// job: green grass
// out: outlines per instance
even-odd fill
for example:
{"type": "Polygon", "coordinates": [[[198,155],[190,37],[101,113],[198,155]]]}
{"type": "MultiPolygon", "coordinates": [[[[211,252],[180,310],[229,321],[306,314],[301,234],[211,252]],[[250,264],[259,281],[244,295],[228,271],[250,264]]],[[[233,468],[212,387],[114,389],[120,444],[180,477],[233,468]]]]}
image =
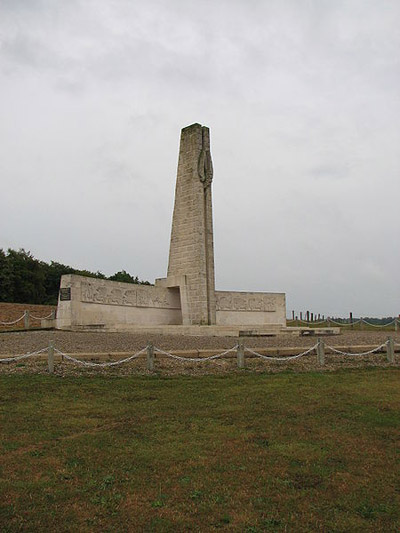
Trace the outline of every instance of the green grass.
{"type": "Polygon", "coordinates": [[[224,377],[178,377],[62,378],[33,375],[0,375],[0,528],[1,532],[22,531],[208,531],[212,530],[253,532],[276,531],[310,532],[400,531],[399,429],[400,425],[400,372],[396,369],[370,369],[319,374],[252,374],[245,372],[224,377]]]}

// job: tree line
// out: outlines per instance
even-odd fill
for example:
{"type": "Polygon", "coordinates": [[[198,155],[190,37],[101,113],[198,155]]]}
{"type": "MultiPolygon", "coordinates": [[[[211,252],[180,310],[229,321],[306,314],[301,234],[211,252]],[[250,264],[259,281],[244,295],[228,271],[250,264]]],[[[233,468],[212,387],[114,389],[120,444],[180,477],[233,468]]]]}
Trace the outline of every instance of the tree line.
{"type": "Polygon", "coordinates": [[[8,249],[6,253],[0,248],[0,301],[5,302],[50,305],[57,305],[61,275],[67,274],[78,274],[84,276],[129,283],[151,285],[148,281],[139,280],[137,276],[133,276],[124,270],[118,272],[109,277],[100,272],[91,272],[87,270],[81,270],[53,261],[49,263],[36,259],[29,251],[8,249]]]}

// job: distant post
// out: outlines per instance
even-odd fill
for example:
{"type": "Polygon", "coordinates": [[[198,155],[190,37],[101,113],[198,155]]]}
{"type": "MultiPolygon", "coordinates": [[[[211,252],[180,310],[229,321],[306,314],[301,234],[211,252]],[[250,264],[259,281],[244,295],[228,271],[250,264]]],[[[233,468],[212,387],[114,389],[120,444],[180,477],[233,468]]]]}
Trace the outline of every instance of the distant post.
{"type": "Polygon", "coordinates": [[[310,313],[308,310],[306,313],[306,317],[307,323],[309,323],[310,317],[310,313]]]}
{"type": "Polygon", "coordinates": [[[24,327],[25,329],[29,329],[30,325],[30,314],[29,310],[25,310],[24,315],[24,327]]]}
{"type": "Polygon", "coordinates": [[[324,342],[322,339],[318,338],[317,345],[317,350],[316,348],[317,354],[317,360],[320,365],[324,365],[325,363],[325,355],[324,342]]]}
{"type": "Polygon", "coordinates": [[[349,317],[349,318],[351,326],[351,329],[353,329],[353,316],[351,311],[349,317]]]}
{"type": "Polygon", "coordinates": [[[149,371],[153,371],[154,369],[154,347],[152,343],[148,342],[147,345],[147,368],[149,371]]]}
{"type": "Polygon", "coordinates": [[[389,336],[387,340],[386,347],[387,357],[387,361],[390,363],[394,363],[394,343],[393,338],[389,336]]]}
{"type": "Polygon", "coordinates": [[[53,374],[54,372],[54,346],[53,341],[51,341],[49,342],[48,351],[48,370],[50,374],[53,374]]]}
{"type": "Polygon", "coordinates": [[[239,340],[237,348],[237,367],[243,369],[245,365],[244,364],[244,347],[242,339],[239,336],[239,340]]]}
{"type": "Polygon", "coordinates": [[[395,322],[394,324],[395,328],[395,332],[399,331],[398,330],[398,326],[399,320],[398,318],[395,318],[395,322]]]}
{"type": "Polygon", "coordinates": [[[295,318],[295,313],[293,309],[292,314],[292,320],[296,319],[295,318]]]}

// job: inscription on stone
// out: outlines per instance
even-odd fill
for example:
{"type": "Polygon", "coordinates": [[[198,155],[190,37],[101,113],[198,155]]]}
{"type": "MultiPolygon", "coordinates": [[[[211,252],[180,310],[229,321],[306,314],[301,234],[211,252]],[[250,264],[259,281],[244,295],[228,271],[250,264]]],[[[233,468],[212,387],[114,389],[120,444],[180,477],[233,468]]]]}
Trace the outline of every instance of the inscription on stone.
{"type": "Polygon", "coordinates": [[[179,308],[172,302],[168,296],[167,289],[156,287],[152,287],[130,286],[127,288],[120,286],[113,287],[109,282],[105,282],[92,281],[85,281],[81,283],[81,298],[82,302],[97,303],[101,304],[125,306],[162,308],[171,309],[179,308]]]}
{"type": "Polygon", "coordinates": [[[271,312],[276,312],[276,298],[272,295],[252,293],[240,293],[220,292],[216,292],[216,307],[218,311],[248,311],[271,312]]]}
{"type": "Polygon", "coordinates": [[[60,301],[70,301],[71,299],[71,288],[69,287],[67,288],[60,288],[60,301]]]}

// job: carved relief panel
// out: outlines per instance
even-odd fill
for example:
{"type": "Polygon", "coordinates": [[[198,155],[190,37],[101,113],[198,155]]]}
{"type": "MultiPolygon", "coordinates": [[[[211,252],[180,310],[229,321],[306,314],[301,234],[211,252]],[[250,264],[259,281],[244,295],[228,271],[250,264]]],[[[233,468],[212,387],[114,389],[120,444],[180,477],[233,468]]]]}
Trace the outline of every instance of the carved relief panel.
{"type": "Polygon", "coordinates": [[[176,309],[177,307],[170,296],[168,290],[160,287],[144,286],[138,286],[93,279],[85,279],[81,284],[81,301],[84,302],[125,306],[176,309]]]}
{"type": "Polygon", "coordinates": [[[276,312],[276,299],[274,295],[268,294],[256,293],[228,292],[220,291],[216,293],[216,307],[218,311],[247,311],[270,312],[276,312]]]}

